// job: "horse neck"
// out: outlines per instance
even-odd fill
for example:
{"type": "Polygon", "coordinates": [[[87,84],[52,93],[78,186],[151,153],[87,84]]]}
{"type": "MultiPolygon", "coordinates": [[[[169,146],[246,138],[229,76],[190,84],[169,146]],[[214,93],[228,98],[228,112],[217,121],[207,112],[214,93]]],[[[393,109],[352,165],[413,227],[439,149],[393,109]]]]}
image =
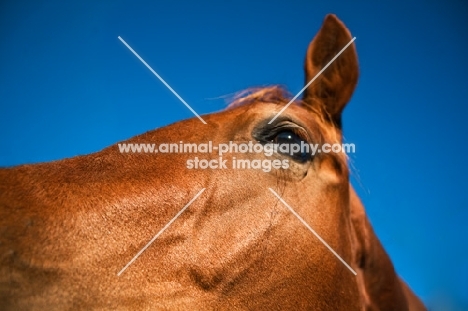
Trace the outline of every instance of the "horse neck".
{"type": "Polygon", "coordinates": [[[376,235],[367,217],[363,204],[352,187],[350,187],[350,202],[352,226],[354,230],[353,237],[355,244],[355,266],[357,266],[358,277],[358,282],[363,301],[369,310],[379,309],[380,310],[407,310],[407,303],[401,282],[388,255],[376,235]]]}

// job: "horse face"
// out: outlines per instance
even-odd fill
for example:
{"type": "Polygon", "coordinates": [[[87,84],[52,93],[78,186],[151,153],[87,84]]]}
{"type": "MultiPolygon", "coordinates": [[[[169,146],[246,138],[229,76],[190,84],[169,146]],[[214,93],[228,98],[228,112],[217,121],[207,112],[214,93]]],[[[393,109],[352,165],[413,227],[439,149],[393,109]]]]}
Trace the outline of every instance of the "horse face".
{"type": "MultiPolygon", "coordinates": [[[[319,153],[305,157],[282,153],[269,156],[262,153],[246,154],[230,153],[222,156],[229,165],[228,169],[205,172],[207,202],[201,200],[192,211],[200,216],[193,216],[192,237],[195,242],[190,270],[192,283],[207,292],[225,294],[229,302],[251,309],[280,307],[284,309],[321,308],[338,308],[345,305],[351,310],[358,307],[360,298],[355,275],[342,264],[292,213],[270,190],[274,191],[287,203],[350,265],[354,260],[350,235],[350,221],[348,176],[344,154],[328,153],[319,153]],[[262,169],[240,169],[232,164],[241,160],[253,161],[288,161],[288,168],[273,169],[267,172],[262,169]]],[[[323,117],[319,112],[304,105],[292,105],[271,124],[267,124],[283,106],[277,102],[258,100],[206,118],[207,124],[216,124],[215,145],[230,142],[240,144],[250,142],[259,143],[278,141],[281,136],[294,134],[307,144],[339,143],[341,135],[339,129],[323,117]],[[234,128],[232,132],[224,131],[223,128],[234,128]]]]}
{"type": "MultiPolygon", "coordinates": [[[[265,147],[271,142],[301,143],[319,146],[341,143],[340,115],[357,81],[357,62],[352,45],[322,75],[304,94],[304,99],[291,105],[277,118],[270,122],[289,100],[282,90],[277,87],[255,90],[235,100],[225,111],[204,117],[206,125],[193,118],[150,133],[152,142],[169,142],[211,143],[219,149],[208,154],[197,154],[198,160],[225,161],[225,167],[209,168],[194,168],[194,154],[160,155],[154,161],[158,162],[159,180],[167,180],[173,189],[170,193],[186,191],[188,187],[192,196],[203,187],[207,189],[173,225],[167,233],[155,242],[144,258],[127,272],[129,281],[135,270],[143,270],[162,283],[172,282],[189,287],[198,304],[222,309],[231,306],[252,309],[305,309],[338,309],[346,304],[348,310],[359,309],[360,298],[355,275],[322,244],[274,194],[271,189],[287,203],[347,262],[353,263],[350,219],[348,174],[345,155],[341,153],[283,152],[267,154],[265,147]],[[220,159],[220,145],[246,145],[250,143],[264,146],[263,152],[225,151],[220,159]],[[270,168],[274,160],[278,168],[270,168]]],[[[306,60],[306,77],[312,79],[352,38],[336,17],[330,16],[308,49],[306,60]]],[[[174,200],[174,205],[181,209],[183,202],[174,200]]]]}
{"type": "MultiPolygon", "coordinates": [[[[118,146],[112,146],[94,154],[50,163],[0,170],[0,255],[0,304],[6,309],[99,309],[283,310],[354,310],[373,309],[406,310],[406,302],[391,263],[372,232],[359,199],[349,187],[346,159],[344,153],[278,152],[220,152],[220,145],[257,143],[264,147],[272,143],[287,145],[299,143],[319,145],[341,143],[341,112],[348,101],[356,84],[358,72],[355,50],[352,44],[305,90],[303,99],[292,104],[275,119],[275,115],[290,101],[280,88],[259,89],[235,100],[224,112],[204,116],[207,125],[194,118],[134,137],[124,143],[175,144],[210,144],[219,149],[198,153],[120,153],[118,146]],[[356,277],[342,262],[347,263],[359,273],[356,277]],[[201,159],[213,167],[202,167],[201,159]],[[337,253],[332,254],[323,241],[337,253]],[[188,205],[197,193],[201,194],[188,205]]],[[[349,32],[335,16],[327,16],[322,27],[308,48],[305,64],[306,83],[318,74],[351,39],[349,32]]]]}

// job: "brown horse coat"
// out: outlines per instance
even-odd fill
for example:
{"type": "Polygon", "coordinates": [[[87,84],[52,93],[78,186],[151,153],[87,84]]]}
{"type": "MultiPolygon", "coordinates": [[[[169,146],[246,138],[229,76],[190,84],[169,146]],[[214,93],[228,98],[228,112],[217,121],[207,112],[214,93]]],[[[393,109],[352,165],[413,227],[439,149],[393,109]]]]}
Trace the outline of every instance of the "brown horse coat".
{"type": "MultiPolygon", "coordinates": [[[[135,310],[425,310],[424,306],[395,272],[391,262],[374,233],[358,197],[350,186],[345,156],[341,154],[318,154],[304,162],[295,160],[283,154],[273,155],[277,159],[290,161],[289,169],[266,171],[252,169],[236,170],[231,168],[214,170],[188,169],[186,163],[194,154],[168,154],[120,153],[116,145],[93,154],[47,163],[0,169],[0,309],[5,310],[102,310],[110,309],[135,310]],[[268,188],[273,188],[357,273],[357,277],[348,269],[302,225],[268,188]],[[141,256],[119,276],[116,275],[142,247],[200,191],[206,189],[141,256]]],[[[127,143],[213,142],[213,144],[259,140],[263,137],[273,137],[285,129],[295,132],[308,142],[333,143],[341,142],[341,112],[350,98],[357,82],[358,66],[355,48],[351,44],[305,92],[303,99],[288,107],[272,125],[267,123],[289,100],[279,88],[267,88],[238,99],[225,111],[205,116],[206,126],[194,117],[132,138],[127,143]]],[[[329,15],[308,49],[305,64],[306,82],[312,79],[351,39],[350,33],[335,16],[329,15]]],[[[247,159],[265,159],[264,154],[247,154],[247,159]]],[[[224,156],[230,164],[235,155],[228,154],[224,156]]],[[[205,156],[216,159],[214,153],[205,156]]]]}

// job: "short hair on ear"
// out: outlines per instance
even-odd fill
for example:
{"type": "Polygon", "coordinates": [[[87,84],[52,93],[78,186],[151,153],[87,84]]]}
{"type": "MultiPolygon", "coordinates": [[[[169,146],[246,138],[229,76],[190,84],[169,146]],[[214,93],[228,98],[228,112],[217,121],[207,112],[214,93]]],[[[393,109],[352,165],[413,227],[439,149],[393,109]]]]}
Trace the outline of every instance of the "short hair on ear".
{"type": "MultiPolygon", "coordinates": [[[[351,97],[357,83],[359,71],[356,51],[354,42],[344,50],[305,91],[303,97],[304,101],[309,105],[320,109],[325,116],[338,127],[341,127],[341,114],[344,108],[351,97]]],[[[326,16],[321,28],[309,45],[306,55],[305,64],[305,83],[306,85],[353,39],[349,31],[339,19],[334,15],[331,14],[326,16]]]]}

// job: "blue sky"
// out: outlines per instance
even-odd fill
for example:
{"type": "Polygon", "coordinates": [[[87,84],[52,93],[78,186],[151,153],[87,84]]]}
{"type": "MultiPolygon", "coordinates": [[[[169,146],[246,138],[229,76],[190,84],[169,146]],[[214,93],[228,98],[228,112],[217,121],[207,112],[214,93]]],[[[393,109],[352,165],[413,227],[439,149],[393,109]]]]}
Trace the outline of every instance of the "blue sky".
{"type": "Polygon", "coordinates": [[[5,166],[54,160],[97,151],[109,145],[138,134],[194,115],[160,83],[128,50],[116,37],[122,36],[200,115],[220,110],[226,105],[222,97],[251,86],[283,84],[294,94],[302,88],[305,49],[327,13],[336,13],[355,35],[361,70],[358,87],[344,114],[345,139],[356,144],[358,150],[351,158],[353,169],[353,183],[365,204],[375,229],[393,260],[397,270],[433,310],[468,310],[467,207],[466,123],[468,90],[467,84],[468,4],[463,1],[358,1],[354,3],[341,1],[146,1],[20,1],[3,0],[0,5],[0,164],[5,166]]]}

